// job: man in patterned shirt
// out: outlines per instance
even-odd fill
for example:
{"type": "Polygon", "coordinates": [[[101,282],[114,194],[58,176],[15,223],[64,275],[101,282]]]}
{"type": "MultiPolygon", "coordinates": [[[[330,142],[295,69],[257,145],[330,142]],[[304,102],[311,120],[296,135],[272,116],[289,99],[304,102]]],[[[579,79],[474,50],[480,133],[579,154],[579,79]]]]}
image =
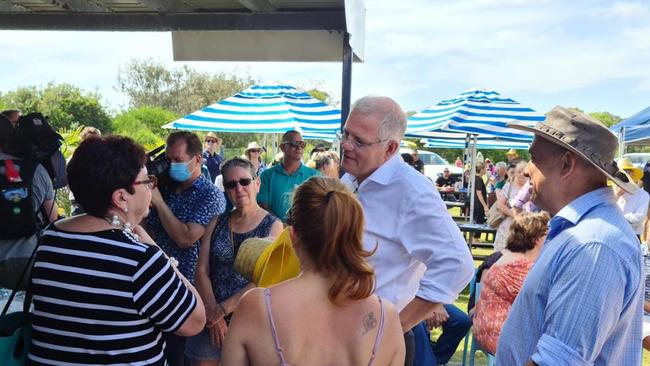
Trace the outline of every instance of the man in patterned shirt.
{"type": "MultiPolygon", "coordinates": [[[[164,197],[156,187],[152,192],[152,209],[146,221],[148,231],[163,251],[178,261],[178,269],[187,279],[193,282],[195,268],[198,258],[199,239],[205,234],[206,227],[213,217],[223,212],[225,208],[225,199],[222,193],[207,179],[201,174],[202,156],[202,149],[201,142],[196,134],[186,131],[177,131],[169,135],[166,144],[166,155],[171,163],[169,171],[170,178],[178,184],[176,188],[164,192],[164,197]]],[[[185,338],[169,334],[167,340],[167,356],[169,364],[173,366],[183,364],[185,338]]]]}

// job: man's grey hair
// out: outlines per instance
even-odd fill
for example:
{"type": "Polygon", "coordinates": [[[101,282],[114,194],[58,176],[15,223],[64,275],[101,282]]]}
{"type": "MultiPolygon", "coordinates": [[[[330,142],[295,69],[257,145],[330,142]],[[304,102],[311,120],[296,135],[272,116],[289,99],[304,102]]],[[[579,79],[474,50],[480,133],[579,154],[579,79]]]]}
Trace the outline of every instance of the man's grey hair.
{"type": "Polygon", "coordinates": [[[499,162],[497,162],[495,166],[497,169],[500,168],[507,169],[507,164],[505,162],[501,161],[499,162]]]}
{"type": "Polygon", "coordinates": [[[378,136],[379,140],[393,140],[400,142],[404,136],[407,123],[406,115],[398,104],[390,98],[374,96],[366,96],[359,99],[352,105],[351,112],[361,113],[367,115],[378,115],[382,118],[379,125],[378,136]]]}

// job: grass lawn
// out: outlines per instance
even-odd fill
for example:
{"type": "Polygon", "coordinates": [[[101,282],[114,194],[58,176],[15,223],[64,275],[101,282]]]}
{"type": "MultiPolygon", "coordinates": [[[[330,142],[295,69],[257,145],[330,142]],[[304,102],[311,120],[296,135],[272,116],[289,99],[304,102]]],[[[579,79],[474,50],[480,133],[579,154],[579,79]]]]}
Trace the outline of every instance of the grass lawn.
{"type": "MultiPolygon", "coordinates": [[[[469,285],[463,291],[454,303],[459,308],[465,312],[467,309],[467,304],[469,297],[469,285]]],[[[464,349],[464,340],[462,340],[457,349],[454,355],[448,365],[462,365],[462,360],[464,349]]],[[[475,360],[475,364],[478,366],[487,364],[487,359],[482,352],[477,352],[475,360]]],[[[491,249],[476,248],[472,250],[474,255],[488,255],[492,253],[491,249]]],[[[644,350],[643,355],[643,360],[642,365],[650,366],[650,352],[644,350]]],[[[434,342],[438,338],[441,332],[438,327],[431,332],[431,338],[434,342]]],[[[475,269],[480,265],[481,261],[474,260],[475,269]]],[[[451,211],[456,209],[449,209],[450,213],[453,215],[457,215],[459,211],[451,211]]],[[[486,240],[484,233],[480,240],[486,240]]]]}

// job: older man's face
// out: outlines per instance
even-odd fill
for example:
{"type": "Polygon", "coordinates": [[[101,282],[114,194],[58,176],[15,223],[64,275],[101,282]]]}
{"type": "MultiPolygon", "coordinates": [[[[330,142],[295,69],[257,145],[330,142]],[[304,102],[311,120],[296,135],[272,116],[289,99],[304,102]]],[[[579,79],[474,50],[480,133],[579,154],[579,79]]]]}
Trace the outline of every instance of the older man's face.
{"type": "Polygon", "coordinates": [[[344,127],[344,135],[347,135],[348,139],[343,141],[342,147],[343,151],[342,167],[348,173],[354,176],[361,182],[370,175],[384,163],[388,159],[387,150],[388,141],[380,142],[379,135],[379,125],[381,116],[377,114],[365,114],[353,111],[348,117],[344,127]]]}
{"type": "Polygon", "coordinates": [[[561,188],[559,171],[559,167],[556,165],[558,156],[558,149],[554,144],[540,137],[535,137],[529,149],[531,159],[523,173],[530,178],[531,190],[531,198],[533,203],[538,207],[545,210],[553,215],[557,212],[552,212],[556,198],[556,190],[561,188]]]}

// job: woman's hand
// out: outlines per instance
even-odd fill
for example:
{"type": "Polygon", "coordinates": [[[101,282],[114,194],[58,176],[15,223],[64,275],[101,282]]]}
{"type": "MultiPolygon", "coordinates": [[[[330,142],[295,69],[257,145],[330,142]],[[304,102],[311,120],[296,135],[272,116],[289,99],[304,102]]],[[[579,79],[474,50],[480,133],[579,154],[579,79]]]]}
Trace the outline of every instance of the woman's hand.
{"type": "Polygon", "coordinates": [[[215,326],[218,322],[218,321],[223,319],[224,318],[226,314],[224,314],[223,309],[221,306],[217,305],[216,306],[212,306],[206,307],[206,327],[210,328],[211,327],[215,326]]]}
{"type": "Polygon", "coordinates": [[[227,324],[224,318],[219,319],[213,326],[207,326],[210,332],[211,338],[213,343],[216,347],[221,348],[224,339],[228,328],[227,324]]]}

